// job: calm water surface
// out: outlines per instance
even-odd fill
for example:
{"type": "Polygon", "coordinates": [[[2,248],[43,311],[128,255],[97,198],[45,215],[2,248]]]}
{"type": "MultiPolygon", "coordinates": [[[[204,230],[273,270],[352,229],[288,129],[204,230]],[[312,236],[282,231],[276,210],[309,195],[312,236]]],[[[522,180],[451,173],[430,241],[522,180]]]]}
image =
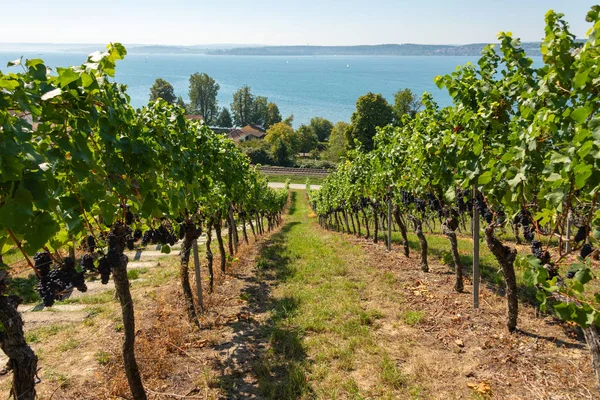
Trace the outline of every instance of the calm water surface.
{"type": "MultiPolygon", "coordinates": [[[[393,94],[399,89],[407,87],[420,95],[425,91],[430,92],[441,106],[450,105],[450,100],[445,91],[440,91],[433,82],[435,76],[452,72],[457,66],[476,61],[476,57],[410,57],[324,56],[302,57],[258,56],[153,55],[131,54],[117,65],[116,80],[127,85],[132,104],[136,107],[141,107],[148,101],[149,89],[159,76],[173,84],[176,94],[187,100],[189,77],[193,72],[206,72],[218,82],[221,88],[218,97],[219,105],[229,107],[234,92],[246,83],[251,87],[253,94],[264,96],[277,103],[283,116],[294,114],[294,126],[308,122],[313,116],[321,116],[333,121],[349,121],[358,97],[369,92],[382,93],[389,101],[393,101],[393,94]]],[[[6,68],[7,62],[22,56],[26,58],[42,58],[50,67],[78,65],[86,61],[87,53],[57,52],[33,53],[0,52],[0,71],[7,72],[15,68],[6,68]]]]}

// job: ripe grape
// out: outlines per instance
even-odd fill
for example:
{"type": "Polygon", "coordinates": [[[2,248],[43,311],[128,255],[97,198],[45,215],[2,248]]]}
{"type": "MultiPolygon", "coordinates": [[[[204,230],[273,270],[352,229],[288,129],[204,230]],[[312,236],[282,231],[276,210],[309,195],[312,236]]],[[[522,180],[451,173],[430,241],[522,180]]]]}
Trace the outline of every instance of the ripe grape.
{"type": "Polygon", "coordinates": [[[542,264],[548,264],[550,261],[550,255],[548,251],[543,251],[542,248],[542,243],[537,240],[533,240],[531,244],[531,248],[532,254],[536,257],[541,260],[542,264]]]}
{"type": "Polygon", "coordinates": [[[588,232],[589,231],[587,226],[581,226],[583,227],[579,227],[577,232],[573,239],[575,243],[581,242],[587,238],[588,232]]]}
{"type": "Polygon", "coordinates": [[[90,235],[88,235],[85,240],[85,243],[87,248],[90,253],[92,253],[94,252],[96,248],[96,244],[94,236],[90,235]]]}
{"type": "Polygon", "coordinates": [[[94,259],[93,255],[89,254],[84,254],[80,262],[82,268],[84,272],[95,272],[96,270],[94,263],[94,259]]]}
{"type": "Polygon", "coordinates": [[[533,227],[531,226],[524,226],[523,231],[525,240],[529,242],[531,242],[534,240],[535,236],[535,231],[533,227]]]}
{"type": "Polygon", "coordinates": [[[52,262],[49,252],[37,252],[33,258],[35,263],[34,268],[38,271],[41,276],[47,275],[50,269],[52,262]]]}
{"type": "Polygon", "coordinates": [[[574,271],[571,271],[567,272],[566,276],[568,279],[572,279],[575,275],[575,272],[574,271]]]}
{"type": "Polygon", "coordinates": [[[583,245],[580,252],[580,256],[585,259],[587,257],[594,251],[594,248],[588,243],[587,243],[583,245]]]}

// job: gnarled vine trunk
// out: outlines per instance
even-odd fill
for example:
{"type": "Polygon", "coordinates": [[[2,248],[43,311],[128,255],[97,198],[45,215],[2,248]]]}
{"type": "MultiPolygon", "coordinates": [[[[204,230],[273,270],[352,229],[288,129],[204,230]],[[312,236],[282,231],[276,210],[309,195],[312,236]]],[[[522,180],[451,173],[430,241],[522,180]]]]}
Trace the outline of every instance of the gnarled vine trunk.
{"type": "Polygon", "coordinates": [[[356,218],[357,228],[357,237],[361,238],[360,237],[362,236],[361,229],[360,220],[360,216],[358,212],[355,213],[356,218]]]}
{"type": "Polygon", "coordinates": [[[220,267],[222,272],[225,273],[226,271],[226,264],[227,258],[222,236],[222,224],[221,217],[217,216],[215,220],[215,231],[218,243],[219,250],[221,258],[220,261],[220,267]]]}
{"type": "Polygon", "coordinates": [[[362,211],[364,219],[364,223],[366,228],[366,234],[365,238],[368,239],[370,238],[370,233],[368,219],[366,212],[363,208],[362,211]]]}
{"type": "Polygon", "coordinates": [[[452,229],[453,226],[458,226],[458,221],[453,218],[449,218],[447,221],[442,224],[442,229],[443,233],[447,236],[450,243],[451,250],[454,266],[456,278],[454,288],[458,293],[463,292],[464,288],[463,278],[462,271],[462,266],[459,255],[458,250],[457,236],[456,235],[455,230],[452,229]]]}
{"type": "Polygon", "coordinates": [[[594,371],[597,383],[600,387],[600,328],[597,326],[592,324],[587,328],[583,329],[584,335],[592,356],[592,370],[594,371]]]}
{"type": "Polygon", "coordinates": [[[249,243],[246,226],[246,222],[244,217],[242,217],[241,220],[242,226],[242,230],[244,241],[246,244],[250,244],[249,243]]]}
{"type": "Polygon", "coordinates": [[[429,270],[427,258],[428,246],[426,238],[424,234],[423,235],[422,223],[421,219],[413,216],[411,216],[411,220],[412,220],[416,235],[420,243],[421,268],[423,272],[428,272],[429,270]]]}
{"type": "Polygon", "coordinates": [[[409,257],[410,248],[409,247],[409,242],[408,240],[406,227],[401,217],[399,207],[396,205],[393,210],[393,214],[397,224],[398,224],[402,238],[402,243],[404,251],[405,257],[409,257]]]}
{"type": "Polygon", "coordinates": [[[191,222],[186,222],[184,226],[185,234],[180,255],[180,277],[184,299],[186,304],[188,319],[198,327],[200,326],[194,303],[193,295],[189,278],[189,263],[191,250],[195,241],[196,241],[199,235],[199,232],[195,225],[191,222]]]}
{"type": "Polygon", "coordinates": [[[374,206],[373,208],[374,224],[373,243],[378,243],[378,232],[379,226],[378,215],[377,211],[374,206]]]}
{"type": "Polygon", "coordinates": [[[15,399],[24,400],[32,400],[36,398],[35,382],[37,367],[37,357],[31,348],[27,344],[24,337],[23,324],[20,313],[17,310],[17,303],[9,296],[2,296],[0,298],[0,324],[5,328],[0,334],[0,346],[5,354],[9,357],[8,366],[12,371],[13,375],[12,387],[10,393],[15,399]]]}
{"type": "Polygon", "coordinates": [[[213,259],[213,254],[211,249],[213,222],[211,218],[207,222],[206,243],[207,263],[207,267],[209,275],[209,293],[212,293],[214,286],[214,282],[213,259]]]}
{"type": "Polygon", "coordinates": [[[135,320],[133,303],[130,291],[130,286],[127,274],[127,270],[128,258],[123,253],[125,246],[125,233],[121,226],[117,226],[114,231],[117,241],[116,250],[120,255],[120,262],[112,268],[113,279],[117,296],[121,306],[124,331],[124,338],[122,351],[125,371],[129,386],[134,400],[145,400],[147,397],[142,382],[135,356],[135,320]]]}
{"type": "Polygon", "coordinates": [[[506,292],[508,311],[506,324],[509,331],[514,331],[517,325],[518,309],[518,295],[514,265],[517,253],[516,249],[505,246],[494,236],[494,225],[490,225],[485,230],[485,235],[487,246],[494,255],[501,266],[505,280],[506,286],[506,292]]]}

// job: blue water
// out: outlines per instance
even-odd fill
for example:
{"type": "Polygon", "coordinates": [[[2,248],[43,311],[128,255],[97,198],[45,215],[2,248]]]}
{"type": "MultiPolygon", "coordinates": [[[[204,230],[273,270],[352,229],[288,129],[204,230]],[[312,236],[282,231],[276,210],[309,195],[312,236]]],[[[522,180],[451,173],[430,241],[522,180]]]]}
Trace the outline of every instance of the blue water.
{"type": "MultiPolygon", "coordinates": [[[[420,95],[426,91],[431,93],[441,106],[450,105],[450,99],[446,92],[438,89],[432,81],[436,76],[453,72],[458,65],[477,61],[476,57],[442,57],[346,56],[342,57],[330,56],[299,57],[257,56],[147,55],[131,54],[117,65],[116,80],[127,85],[133,106],[140,107],[148,102],[149,90],[157,77],[165,79],[173,85],[176,94],[187,100],[189,77],[193,72],[205,72],[215,79],[221,86],[218,97],[219,105],[229,107],[234,92],[246,83],[250,86],[253,94],[264,96],[278,105],[283,117],[294,114],[294,126],[305,123],[315,116],[321,116],[333,121],[349,121],[357,99],[368,92],[381,93],[391,102],[396,91],[405,87],[420,95]]],[[[7,72],[16,68],[6,68],[6,63],[22,55],[26,58],[42,58],[50,67],[78,65],[86,60],[87,54],[62,52],[30,53],[0,52],[0,71],[7,72]]]]}

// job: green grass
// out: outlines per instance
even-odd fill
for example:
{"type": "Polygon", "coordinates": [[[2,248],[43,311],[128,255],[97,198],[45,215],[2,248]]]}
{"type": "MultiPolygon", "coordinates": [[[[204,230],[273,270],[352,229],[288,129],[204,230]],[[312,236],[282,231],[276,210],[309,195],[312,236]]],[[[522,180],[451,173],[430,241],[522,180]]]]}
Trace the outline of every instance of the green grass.
{"type": "Polygon", "coordinates": [[[64,342],[59,345],[59,349],[61,352],[65,352],[76,348],[80,345],[80,341],[76,339],[68,339],[64,342]]]}
{"type": "MultiPolygon", "coordinates": [[[[365,307],[360,301],[369,291],[366,282],[372,270],[365,261],[360,248],[339,235],[318,229],[315,219],[310,217],[307,202],[302,192],[292,192],[293,202],[285,223],[280,232],[272,236],[270,244],[264,247],[257,261],[258,280],[278,282],[271,293],[270,306],[271,317],[267,325],[262,328],[270,344],[270,349],[258,355],[259,359],[254,366],[262,396],[269,399],[312,398],[392,398],[405,379],[396,365],[389,361],[384,348],[378,344],[373,332],[382,313],[378,310],[365,307]],[[363,394],[358,384],[347,375],[364,366],[366,358],[381,371],[376,385],[363,394]]],[[[385,280],[390,283],[396,281],[388,276],[385,280]]],[[[251,305],[257,300],[251,296],[249,301],[251,305]]]]}
{"type": "Polygon", "coordinates": [[[424,311],[407,311],[403,313],[402,318],[403,322],[408,325],[416,325],[420,323],[423,319],[424,315],[424,311]]]}
{"type": "Polygon", "coordinates": [[[269,182],[280,182],[285,183],[289,178],[290,183],[299,184],[306,184],[307,180],[308,180],[310,184],[316,185],[320,185],[324,183],[325,178],[319,177],[291,175],[277,174],[262,174],[266,176],[269,182]]]}
{"type": "Polygon", "coordinates": [[[115,289],[108,289],[108,290],[92,295],[86,295],[72,299],[68,299],[62,302],[62,304],[103,304],[111,302],[116,301],[115,296],[115,289]]]}
{"type": "Polygon", "coordinates": [[[104,366],[105,365],[110,361],[110,356],[107,352],[103,351],[98,351],[94,356],[95,359],[99,364],[104,366]]]}
{"type": "Polygon", "coordinates": [[[60,332],[75,328],[73,324],[55,324],[46,326],[32,330],[25,333],[25,339],[28,344],[37,343],[45,341],[49,338],[56,335],[60,332]]]}

